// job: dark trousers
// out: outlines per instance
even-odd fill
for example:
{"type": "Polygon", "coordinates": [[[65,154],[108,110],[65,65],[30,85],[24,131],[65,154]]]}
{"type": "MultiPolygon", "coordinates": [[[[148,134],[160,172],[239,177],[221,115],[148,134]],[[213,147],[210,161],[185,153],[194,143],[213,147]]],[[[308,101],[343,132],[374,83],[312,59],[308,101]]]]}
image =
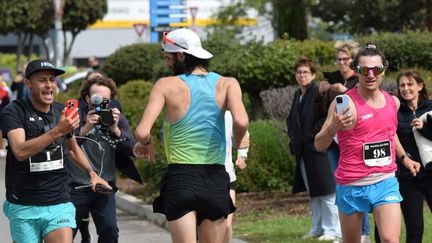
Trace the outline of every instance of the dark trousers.
{"type": "Polygon", "coordinates": [[[403,200],[401,203],[401,207],[406,227],[407,234],[406,235],[406,243],[421,243],[423,235],[424,228],[423,209],[423,203],[425,198],[430,210],[432,210],[432,179],[427,180],[420,180],[416,181],[404,180],[399,180],[400,190],[403,200]]]}
{"type": "MultiPolygon", "coordinates": [[[[399,180],[400,192],[404,200],[401,203],[401,208],[404,219],[406,230],[406,243],[422,243],[422,239],[424,230],[423,207],[424,200],[426,200],[430,210],[432,211],[432,179],[416,180],[399,180]]],[[[381,243],[378,233],[376,225],[375,227],[375,239],[377,243],[381,243]]]]}
{"type": "Polygon", "coordinates": [[[96,227],[99,243],[118,243],[119,231],[117,225],[115,196],[115,193],[111,193],[107,195],[103,195],[99,193],[91,191],[89,188],[81,189],[77,190],[73,188],[71,190],[71,199],[76,208],[76,219],[77,227],[74,231],[74,238],[82,221],[82,218],[86,218],[90,212],[96,227]]]}

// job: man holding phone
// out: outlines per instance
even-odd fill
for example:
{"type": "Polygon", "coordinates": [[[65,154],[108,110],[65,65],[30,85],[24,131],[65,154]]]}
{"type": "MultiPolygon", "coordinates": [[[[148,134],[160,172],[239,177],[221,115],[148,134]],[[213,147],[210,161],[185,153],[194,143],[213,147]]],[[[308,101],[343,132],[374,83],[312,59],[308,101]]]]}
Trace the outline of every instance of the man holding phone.
{"type": "Polygon", "coordinates": [[[339,141],[340,159],[335,174],[337,184],[336,191],[336,203],[338,207],[342,230],[343,242],[360,242],[363,213],[372,212],[379,231],[380,238],[384,242],[399,242],[401,223],[401,217],[400,202],[402,198],[399,191],[399,185],[395,175],[397,167],[395,162],[396,156],[401,158],[405,167],[415,176],[420,168],[420,163],[410,160],[400,143],[396,133],[397,125],[397,112],[400,104],[398,99],[386,92],[379,89],[388,64],[384,56],[373,44],[369,43],[366,47],[358,53],[354,59],[352,66],[359,76],[359,83],[357,87],[350,90],[346,93],[349,97],[349,107],[337,113],[335,112],[336,102],[332,102],[329,108],[327,117],[321,130],[315,137],[315,146],[318,151],[327,149],[336,133],[339,141]],[[348,109],[352,110],[350,114],[344,114],[348,109]]]}
{"type": "Polygon", "coordinates": [[[54,98],[57,88],[55,77],[64,73],[64,71],[56,68],[50,61],[39,59],[30,62],[27,66],[25,73],[25,84],[30,91],[29,96],[9,104],[1,113],[0,117],[3,134],[8,140],[6,163],[6,200],[3,206],[3,211],[9,219],[12,238],[14,242],[27,242],[72,243],[72,228],[75,228],[75,208],[71,202],[67,183],[68,179],[67,165],[65,161],[67,148],[70,158],[80,166],[85,172],[90,181],[92,190],[95,190],[95,184],[109,185],[94,172],[90,164],[71,133],[79,124],[79,118],[74,116],[77,110],[65,117],[66,108],[61,104],[54,102],[54,98]]]}

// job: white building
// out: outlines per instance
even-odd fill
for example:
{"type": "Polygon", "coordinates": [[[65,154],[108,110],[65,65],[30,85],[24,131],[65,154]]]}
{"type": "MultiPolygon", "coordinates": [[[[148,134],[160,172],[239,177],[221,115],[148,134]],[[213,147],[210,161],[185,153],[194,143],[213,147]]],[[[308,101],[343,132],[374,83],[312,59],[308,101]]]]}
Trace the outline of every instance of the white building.
{"type": "MultiPolygon", "coordinates": [[[[103,20],[99,21],[86,30],[82,32],[77,36],[68,61],[70,63],[85,65],[85,60],[90,56],[95,56],[102,59],[111,54],[119,48],[130,44],[150,42],[150,31],[149,27],[150,19],[150,5],[149,0],[107,0],[108,4],[108,11],[103,20]],[[139,31],[141,35],[137,35],[139,31]]],[[[215,21],[212,17],[218,10],[222,6],[230,5],[234,0],[186,0],[186,14],[187,22],[180,24],[173,24],[170,26],[179,27],[186,27],[193,28],[203,38],[205,38],[206,32],[206,26],[215,21]],[[191,15],[195,12],[194,16],[191,15]]],[[[273,30],[269,21],[264,18],[259,17],[255,11],[250,11],[248,24],[244,29],[244,36],[254,36],[259,39],[268,42],[273,40],[274,36],[273,30]]],[[[7,52],[15,52],[16,43],[16,39],[14,35],[0,36],[0,51],[7,52]]],[[[35,38],[34,45],[36,54],[44,54],[40,39],[35,38]]],[[[49,38],[47,41],[53,47],[53,38],[49,38]]],[[[54,37],[54,33],[50,36],[54,37]]]]}

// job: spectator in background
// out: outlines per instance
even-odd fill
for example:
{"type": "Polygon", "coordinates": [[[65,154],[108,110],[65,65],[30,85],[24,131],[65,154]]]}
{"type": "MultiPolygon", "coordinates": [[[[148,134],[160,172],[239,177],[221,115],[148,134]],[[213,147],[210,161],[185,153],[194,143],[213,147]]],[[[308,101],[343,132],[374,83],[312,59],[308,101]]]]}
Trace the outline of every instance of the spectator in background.
{"type": "Polygon", "coordinates": [[[17,100],[27,96],[29,93],[29,91],[27,87],[25,86],[24,81],[24,74],[22,71],[18,71],[16,76],[14,80],[11,85],[11,91],[16,92],[16,96],[15,97],[17,100]]]}
{"type": "MultiPolygon", "coordinates": [[[[4,80],[3,74],[2,76],[0,73],[0,112],[9,104],[10,100],[10,93],[6,83],[4,80]]],[[[6,155],[5,145],[4,142],[2,134],[2,132],[0,129],[0,157],[5,157],[6,155]]]]}
{"type": "Polygon", "coordinates": [[[287,120],[288,134],[291,140],[290,145],[291,153],[295,155],[296,161],[293,189],[293,193],[307,191],[309,194],[309,203],[312,213],[312,224],[311,228],[304,238],[317,238],[323,241],[331,240],[335,241],[339,239],[341,234],[338,216],[338,210],[335,204],[335,179],[332,173],[327,153],[323,151],[317,151],[314,146],[314,131],[319,128],[319,117],[316,116],[314,109],[314,102],[318,94],[318,86],[314,82],[316,70],[315,66],[310,60],[305,57],[300,57],[294,66],[295,75],[299,88],[295,93],[291,109],[287,120]]]}
{"type": "MultiPolygon", "coordinates": [[[[116,191],[116,165],[130,165],[134,167],[136,173],[137,173],[132,160],[133,154],[132,150],[136,141],[132,134],[126,117],[120,113],[119,109],[109,107],[109,103],[115,96],[117,92],[116,86],[113,80],[109,78],[101,76],[85,81],[80,90],[80,98],[86,102],[87,106],[79,110],[80,117],[79,138],[81,146],[92,165],[94,170],[114,188],[114,192],[116,191]],[[99,112],[95,109],[97,107],[104,109],[99,112]],[[84,137],[88,139],[81,139],[84,137]]],[[[94,192],[87,186],[89,182],[83,171],[77,166],[71,165],[70,170],[71,180],[70,189],[72,201],[76,208],[76,214],[77,226],[81,232],[83,241],[88,239],[88,228],[85,229],[80,226],[83,222],[87,227],[89,212],[90,212],[95,223],[97,231],[99,237],[98,242],[118,242],[119,237],[116,216],[115,194],[113,193],[106,195],[94,192]]]]}
{"type": "MultiPolygon", "coordinates": [[[[236,177],[234,165],[232,155],[232,150],[233,128],[233,121],[232,116],[230,111],[225,111],[225,123],[226,145],[226,149],[225,168],[229,175],[230,181],[230,196],[235,206],[236,203],[236,177]]],[[[244,169],[246,166],[246,161],[249,149],[249,133],[247,133],[242,142],[239,149],[237,149],[237,158],[234,164],[240,169],[244,169]]],[[[230,243],[232,239],[233,229],[232,223],[233,223],[233,212],[227,216],[227,228],[224,239],[223,243],[230,243]]]]}
{"type": "Polygon", "coordinates": [[[98,71],[100,68],[99,60],[94,56],[90,56],[88,59],[88,67],[91,69],[88,71],[98,71]]]}
{"type": "MultiPolygon", "coordinates": [[[[397,133],[401,144],[409,156],[416,161],[421,161],[418,148],[413,134],[413,129],[417,129],[421,135],[432,141],[432,121],[429,116],[427,124],[418,118],[425,113],[432,111],[432,103],[429,99],[426,84],[417,71],[404,71],[399,74],[397,78],[398,94],[401,103],[398,113],[398,120],[397,133]]],[[[430,210],[432,211],[432,171],[425,169],[422,162],[420,170],[416,176],[413,176],[407,168],[403,164],[401,160],[397,160],[398,170],[397,176],[400,187],[400,192],[403,198],[401,205],[406,231],[406,243],[421,243],[424,231],[423,208],[423,202],[425,198],[430,210]]]]}
{"type": "MultiPolygon", "coordinates": [[[[89,213],[85,214],[86,213],[82,213],[81,216],[81,222],[76,223],[79,225],[79,231],[81,235],[81,239],[82,239],[81,243],[86,243],[91,242],[91,235],[89,229],[89,225],[90,217],[89,213]]],[[[100,71],[89,71],[87,74],[83,85],[91,80],[96,79],[106,78],[106,75],[100,71]]],[[[78,100],[79,104],[79,110],[82,111],[87,111],[88,109],[88,104],[84,97],[80,96],[78,100]]],[[[109,104],[109,107],[113,108],[117,108],[122,114],[122,107],[119,101],[115,99],[112,99],[109,104]]],[[[137,170],[133,168],[132,168],[132,170],[137,170]]],[[[125,173],[122,174],[127,174],[127,172],[125,173]]]]}

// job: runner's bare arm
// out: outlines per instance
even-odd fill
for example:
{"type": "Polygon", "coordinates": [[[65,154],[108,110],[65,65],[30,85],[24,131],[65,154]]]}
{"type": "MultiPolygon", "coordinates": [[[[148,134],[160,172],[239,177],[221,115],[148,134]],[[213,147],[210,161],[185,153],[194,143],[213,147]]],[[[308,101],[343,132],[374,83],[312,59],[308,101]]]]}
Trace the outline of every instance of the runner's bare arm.
{"type": "Polygon", "coordinates": [[[53,138],[50,134],[46,133],[36,138],[25,140],[25,132],[23,128],[19,128],[10,131],[7,133],[7,137],[10,148],[11,147],[12,151],[16,158],[20,161],[24,161],[30,157],[35,155],[40,152],[48,146],[53,142],[53,138]]]}
{"type": "Polygon", "coordinates": [[[40,152],[44,149],[51,144],[55,142],[55,139],[62,136],[67,133],[71,131],[79,125],[79,117],[72,118],[71,119],[72,115],[67,118],[64,118],[65,110],[64,108],[60,119],[56,126],[51,130],[37,137],[30,139],[26,140],[26,136],[24,128],[19,128],[12,130],[7,133],[8,142],[11,147],[12,151],[17,159],[21,161],[28,159],[30,157],[35,155],[40,152]]]}
{"type": "Polygon", "coordinates": [[[152,126],[162,110],[165,104],[165,99],[163,91],[166,84],[163,80],[158,80],[155,84],[151,91],[149,98],[148,103],[143,113],[141,120],[136,129],[135,132],[136,139],[141,143],[144,144],[148,143],[150,140],[150,134],[152,126]]]}
{"type": "Polygon", "coordinates": [[[248,116],[242,101],[242,94],[240,86],[237,80],[233,78],[227,78],[228,83],[227,94],[227,107],[231,112],[233,119],[233,136],[234,134],[233,147],[235,148],[239,148],[247,130],[249,121],[248,120],[248,116]]]}
{"type": "Polygon", "coordinates": [[[330,106],[328,112],[326,119],[319,133],[315,136],[314,145],[317,151],[322,151],[326,149],[330,146],[330,145],[337,131],[331,126],[333,115],[334,117],[335,109],[335,102],[333,101],[330,106]]]}

